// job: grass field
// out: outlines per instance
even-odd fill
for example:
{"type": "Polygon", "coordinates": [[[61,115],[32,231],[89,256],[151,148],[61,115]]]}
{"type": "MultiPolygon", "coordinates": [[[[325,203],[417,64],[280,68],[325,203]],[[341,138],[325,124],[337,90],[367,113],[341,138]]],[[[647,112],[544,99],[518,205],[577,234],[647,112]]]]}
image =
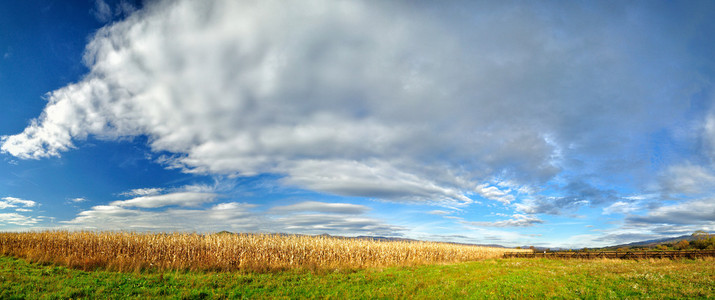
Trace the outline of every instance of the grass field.
{"type": "Polygon", "coordinates": [[[465,263],[350,270],[313,272],[305,270],[292,270],[269,272],[222,272],[188,271],[127,273],[106,271],[82,271],[58,266],[29,263],[21,259],[0,256],[0,299],[143,298],[151,297],[189,299],[257,298],[440,298],[444,299],[463,298],[511,298],[536,299],[548,297],[567,298],[650,298],[711,299],[715,297],[715,263],[711,260],[558,260],[536,259],[492,259],[465,263]]]}

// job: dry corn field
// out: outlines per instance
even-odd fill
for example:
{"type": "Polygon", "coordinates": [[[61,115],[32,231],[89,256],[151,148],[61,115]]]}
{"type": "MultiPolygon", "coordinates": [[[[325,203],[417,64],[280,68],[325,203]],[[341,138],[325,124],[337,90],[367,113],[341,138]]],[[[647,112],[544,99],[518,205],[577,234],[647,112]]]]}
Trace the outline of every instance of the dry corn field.
{"type": "Polygon", "coordinates": [[[505,252],[518,251],[532,251],[432,242],[383,241],[363,239],[349,239],[336,237],[265,234],[191,234],[181,233],[161,234],[151,233],[47,231],[43,232],[0,233],[0,254],[18,257],[41,263],[55,263],[86,270],[101,268],[119,271],[134,271],[150,269],[161,270],[239,270],[262,271],[292,269],[341,269],[394,266],[407,266],[438,263],[451,263],[501,257],[505,252]]]}

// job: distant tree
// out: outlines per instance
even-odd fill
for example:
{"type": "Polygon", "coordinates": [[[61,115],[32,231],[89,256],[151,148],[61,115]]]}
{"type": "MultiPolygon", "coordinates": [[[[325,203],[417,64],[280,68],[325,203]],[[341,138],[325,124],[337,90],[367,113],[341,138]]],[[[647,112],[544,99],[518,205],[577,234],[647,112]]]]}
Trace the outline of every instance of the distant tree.
{"type": "Polygon", "coordinates": [[[692,236],[696,238],[691,244],[694,248],[703,250],[706,249],[715,249],[715,235],[713,235],[701,230],[695,232],[692,236]]]}
{"type": "Polygon", "coordinates": [[[666,245],[662,244],[660,246],[659,244],[656,248],[656,250],[667,250],[670,248],[666,245]]]}
{"type": "Polygon", "coordinates": [[[518,246],[517,245],[516,249],[522,249],[522,247],[518,246]]]}
{"type": "Polygon", "coordinates": [[[690,243],[686,240],[682,240],[678,242],[674,245],[674,248],[677,250],[684,250],[689,248],[690,247],[690,243]]]}
{"type": "Polygon", "coordinates": [[[703,230],[696,230],[691,236],[698,238],[703,238],[701,237],[708,238],[710,237],[710,234],[707,232],[703,230]]]}
{"type": "Polygon", "coordinates": [[[616,250],[616,251],[621,252],[626,252],[630,249],[626,247],[622,247],[617,249],[616,250]]]}

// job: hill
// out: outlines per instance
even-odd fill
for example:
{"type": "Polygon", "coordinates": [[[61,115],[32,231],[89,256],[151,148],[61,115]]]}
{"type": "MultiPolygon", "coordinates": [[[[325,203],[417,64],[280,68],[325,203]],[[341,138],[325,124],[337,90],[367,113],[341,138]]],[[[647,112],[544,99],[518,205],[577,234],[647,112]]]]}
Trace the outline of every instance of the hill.
{"type": "Polygon", "coordinates": [[[705,239],[712,239],[715,237],[715,233],[708,233],[699,231],[690,235],[686,235],[656,239],[648,240],[617,245],[600,248],[601,249],[607,249],[609,250],[621,248],[655,248],[662,245],[672,245],[684,240],[690,243],[698,240],[705,239]]]}

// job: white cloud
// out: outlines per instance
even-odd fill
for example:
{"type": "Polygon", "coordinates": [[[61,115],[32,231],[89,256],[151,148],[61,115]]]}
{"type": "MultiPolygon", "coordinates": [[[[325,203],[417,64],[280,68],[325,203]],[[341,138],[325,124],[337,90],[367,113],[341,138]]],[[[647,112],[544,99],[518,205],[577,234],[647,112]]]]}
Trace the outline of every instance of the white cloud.
{"type": "Polygon", "coordinates": [[[127,192],[121,193],[122,196],[129,196],[127,197],[136,196],[150,196],[157,195],[164,191],[164,189],[162,188],[141,188],[139,189],[133,189],[127,192]]]}
{"type": "MultiPolygon", "coordinates": [[[[614,245],[661,238],[689,235],[698,230],[703,230],[709,232],[715,231],[715,201],[708,198],[706,199],[689,200],[669,205],[651,207],[643,206],[638,209],[650,209],[643,215],[633,214],[629,206],[625,205],[627,215],[622,224],[614,229],[600,230],[600,233],[580,242],[580,245],[599,246],[614,245]]],[[[617,211],[621,205],[614,205],[617,211]]]]}
{"type": "Polygon", "coordinates": [[[400,235],[398,232],[405,229],[401,227],[386,224],[372,218],[351,216],[347,217],[338,215],[324,214],[297,214],[284,217],[276,218],[275,222],[280,225],[281,231],[292,233],[317,234],[327,233],[332,234],[366,235],[381,236],[393,236],[400,235]]]}
{"type": "Polygon", "coordinates": [[[515,196],[510,194],[509,195],[509,190],[504,191],[495,186],[490,186],[487,184],[484,184],[477,186],[476,191],[479,195],[487,199],[488,199],[500,202],[504,204],[508,204],[515,200],[515,196]]]}
{"type": "Polygon", "coordinates": [[[691,164],[685,164],[675,165],[668,168],[663,176],[661,185],[666,193],[687,194],[699,194],[699,193],[715,191],[715,174],[708,168],[704,166],[691,164]]]}
{"type": "Polygon", "coordinates": [[[110,6],[103,0],[96,0],[94,9],[91,12],[92,14],[98,21],[103,22],[107,22],[111,20],[113,16],[113,14],[110,6]]]}
{"type": "Polygon", "coordinates": [[[448,204],[464,204],[474,202],[464,192],[455,187],[448,187],[430,179],[422,178],[410,172],[406,172],[386,162],[372,160],[365,162],[338,160],[310,160],[296,162],[285,168],[293,175],[284,180],[285,183],[315,190],[350,196],[359,196],[398,201],[416,202],[427,201],[448,204]]]}
{"type": "Polygon", "coordinates": [[[199,206],[202,204],[214,201],[218,195],[213,193],[181,192],[159,195],[137,197],[129,200],[115,201],[110,203],[110,205],[118,207],[128,207],[151,208],[170,206],[199,206]]]}
{"type": "Polygon", "coordinates": [[[467,225],[464,229],[456,228],[450,228],[448,234],[439,234],[420,232],[411,232],[408,236],[421,240],[478,244],[493,244],[511,247],[529,245],[535,245],[537,242],[534,235],[524,234],[499,228],[487,227],[489,228],[471,226],[467,225]]]}
{"type": "Polygon", "coordinates": [[[361,214],[370,210],[370,208],[366,206],[346,203],[329,203],[313,201],[306,201],[290,205],[273,207],[269,211],[276,213],[301,212],[319,212],[341,214],[361,214]]]}
{"type": "Polygon", "coordinates": [[[79,197],[75,198],[69,200],[74,203],[78,203],[87,201],[87,199],[83,197],[79,197]]]}
{"type": "Polygon", "coordinates": [[[344,203],[325,203],[308,201],[284,206],[275,206],[267,212],[259,212],[252,210],[258,206],[252,204],[231,202],[219,203],[207,208],[184,209],[166,208],[150,211],[128,206],[123,207],[114,204],[97,206],[79,213],[73,220],[62,222],[65,228],[86,229],[161,231],[214,231],[227,230],[239,232],[271,232],[317,234],[327,233],[345,235],[379,235],[392,236],[399,235],[404,228],[386,223],[380,220],[364,215],[368,208],[363,206],[344,203]]]}
{"type": "Polygon", "coordinates": [[[136,7],[135,7],[127,1],[123,0],[116,4],[114,9],[106,2],[103,0],[96,0],[94,8],[90,12],[95,19],[100,22],[105,23],[112,21],[116,17],[125,17],[131,14],[136,11],[136,7]]]}
{"type": "Polygon", "coordinates": [[[627,217],[626,221],[633,224],[665,224],[688,225],[708,225],[715,228],[715,199],[711,198],[706,199],[692,200],[672,205],[663,206],[652,209],[644,216],[635,215],[627,217]]]}
{"type": "Polygon", "coordinates": [[[495,227],[528,227],[544,223],[544,221],[533,215],[514,214],[511,219],[492,222],[474,221],[464,221],[461,223],[474,226],[495,227]]]}
{"type": "Polygon", "coordinates": [[[0,202],[0,209],[11,208],[16,207],[20,205],[24,207],[35,207],[37,204],[37,202],[13,197],[3,197],[0,202]]]}
{"type": "Polygon", "coordinates": [[[167,231],[209,231],[232,230],[246,232],[254,232],[259,230],[257,218],[248,211],[256,205],[237,203],[222,203],[206,209],[167,209],[160,211],[146,211],[133,208],[128,208],[112,205],[96,206],[88,210],[79,213],[73,220],[62,222],[66,228],[113,230],[167,231]]]}
{"type": "Polygon", "coordinates": [[[621,201],[618,201],[608,206],[603,209],[603,214],[607,215],[612,214],[627,214],[631,213],[640,209],[640,207],[637,203],[633,203],[621,201]]]}
{"type": "Polygon", "coordinates": [[[441,210],[433,210],[428,212],[429,214],[438,215],[450,215],[451,213],[452,212],[441,210]]]}
{"type": "Polygon", "coordinates": [[[22,199],[14,197],[4,197],[0,199],[0,210],[12,208],[16,213],[0,213],[0,225],[10,225],[29,226],[34,225],[41,221],[41,217],[35,217],[27,216],[20,213],[30,212],[33,210],[29,208],[37,207],[38,203],[34,201],[22,199]]]}
{"type": "MultiPolygon", "coordinates": [[[[686,109],[681,105],[679,85],[688,80],[687,61],[678,61],[680,31],[667,38],[641,30],[650,24],[634,24],[628,16],[612,13],[612,7],[595,5],[596,13],[551,4],[519,4],[520,10],[504,4],[462,3],[447,4],[346,1],[176,1],[148,2],[143,10],[99,30],[86,47],[85,61],[91,72],[80,81],[48,93],[46,109],[19,134],[2,137],[1,151],[26,160],[57,156],[76,147],[76,143],[90,137],[108,140],[147,135],[151,149],[158,153],[171,152],[160,161],[188,172],[250,176],[265,173],[285,175],[285,182],[321,192],[398,201],[443,203],[451,206],[473,203],[472,193],[490,178],[499,177],[520,184],[549,182],[566,167],[571,174],[589,174],[595,168],[633,172],[639,168],[622,168],[622,159],[636,164],[648,158],[621,156],[643,146],[634,138],[679,121],[686,109]]],[[[516,200],[498,189],[485,186],[477,191],[492,200],[509,203],[516,200]]],[[[559,206],[541,203],[532,212],[558,213],[559,206]]],[[[96,11],[102,17],[112,16],[111,7],[98,0],[96,11]]],[[[164,203],[165,196],[135,195],[146,198],[135,202],[164,203]]],[[[558,198],[573,207],[583,200],[558,198]]]]}
{"type": "Polygon", "coordinates": [[[0,223],[10,224],[14,225],[27,226],[37,224],[40,220],[39,218],[31,217],[23,215],[16,213],[0,213],[0,223]]]}
{"type": "Polygon", "coordinates": [[[573,181],[558,189],[564,194],[556,196],[551,196],[535,195],[524,199],[519,203],[515,203],[514,206],[517,211],[528,214],[546,214],[559,215],[565,213],[571,213],[579,210],[580,208],[589,206],[591,207],[616,202],[620,197],[616,191],[609,189],[601,189],[580,181],[573,181]]]}
{"type": "Polygon", "coordinates": [[[707,154],[711,159],[715,159],[715,111],[711,111],[704,120],[703,125],[703,129],[702,133],[703,139],[705,143],[706,149],[705,149],[707,154]]]}

